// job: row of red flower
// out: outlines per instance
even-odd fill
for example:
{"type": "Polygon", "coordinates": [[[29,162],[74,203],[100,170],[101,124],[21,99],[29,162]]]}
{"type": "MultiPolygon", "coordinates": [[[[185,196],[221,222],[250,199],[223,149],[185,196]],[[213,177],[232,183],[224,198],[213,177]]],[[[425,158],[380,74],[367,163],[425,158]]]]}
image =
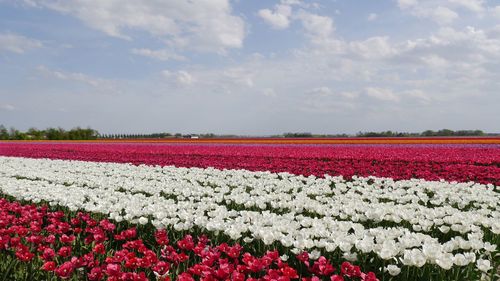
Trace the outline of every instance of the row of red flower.
{"type": "MultiPolygon", "coordinates": [[[[97,220],[87,213],[78,212],[73,216],[61,211],[51,211],[45,206],[25,205],[0,198],[0,265],[0,269],[7,271],[6,261],[19,262],[35,264],[39,266],[28,279],[37,279],[41,276],[49,277],[55,275],[63,279],[79,276],[89,280],[169,280],[173,278],[185,281],[196,280],[292,280],[301,278],[305,281],[325,279],[338,281],[345,280],[377,280],[373,273],[363,273],[359,267],[346,262],[342,263],[339,269],[334,268],[331,262],[324,257],[312,262],[305,251],[293,259],[299,268],[292,266],[282,259],[277,251],[268,252],[262,256],[256,256],[243,251],[243,247],[238,244],[230,245],[226,243],[215,245],[205,236],[194,237],[187,235],[176,241],[171,241],[166,230],[150,231],[139,232],[135,227],[128,228],[105,219],[97,220]]],[[[15,271],[10,277],[8,271],[5,276],[10,280],[14,279],[15,271]]]]}
{"type": "Polygon", "coordinates": [[[39,158],[72,159],[77,160],[159,165],[172,165],[184,167],[209,167],[233,169],[245,169],[255,171],[289,172],[295,174],[323,176],[324,174],[349,176],[377,176],[398,179],[421,178],[429,180],[444,179],[450,181],[490,183],[500,186],[500,146],[435,145],[431,146],[398,145],[355,146],[337,145],[314,146],[306,145],[282,145],[278,146],[260,145],[183,145],[161,144],[124,144],[114,143],[110,144],[88,143],[0,143],[0,155],[39,158]]]}

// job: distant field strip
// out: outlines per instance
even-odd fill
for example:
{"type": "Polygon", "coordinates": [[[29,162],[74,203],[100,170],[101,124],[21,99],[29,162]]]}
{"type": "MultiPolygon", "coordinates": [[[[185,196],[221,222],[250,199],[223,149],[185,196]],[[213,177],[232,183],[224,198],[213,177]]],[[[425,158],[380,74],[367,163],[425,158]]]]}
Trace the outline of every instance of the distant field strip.
{"type": "MultiPolygon", "coordinates": [[[[81,141],[74,142],[83,142],[130,143],[178,143],[201,144],[206,144],[210,143],[215,144],[500,144],[500,137],[436,137],[408,138],[404,137],[398,138],[392,138],[376,137],[374,138],[192,138],[173,138],[151,139],[104,139],[81,141]]],[[[48,142],[43,140],[38,142],[48,142]]]]}

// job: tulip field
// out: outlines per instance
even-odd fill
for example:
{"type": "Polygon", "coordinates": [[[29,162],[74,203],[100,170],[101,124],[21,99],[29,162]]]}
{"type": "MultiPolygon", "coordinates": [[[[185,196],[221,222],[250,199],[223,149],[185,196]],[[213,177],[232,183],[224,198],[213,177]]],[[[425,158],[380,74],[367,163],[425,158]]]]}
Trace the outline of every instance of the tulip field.
{"type": "Polygon", "coordinates": [[[397,281],[402,280],[500,280],[500,138],[466,139],[428,139],[362,141],[305,139],[280,140],[272,139],[148,141],[36,142],[0,142],[0,280],[333,280],[397,281]]]}

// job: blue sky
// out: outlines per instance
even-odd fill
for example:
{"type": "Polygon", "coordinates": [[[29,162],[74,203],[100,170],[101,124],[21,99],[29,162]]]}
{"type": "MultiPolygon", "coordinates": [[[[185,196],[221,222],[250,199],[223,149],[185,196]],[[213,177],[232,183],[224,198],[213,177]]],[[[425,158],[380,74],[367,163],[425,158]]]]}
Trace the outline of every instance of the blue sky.
{"type": "Polygon", "coordinates": [[[480,129],[491,132],[500,132],[500,1],[472,0],[407,0],[309,1],[291,0],[271,1],[181,0],[133,1],[35,0],[13,1],[0,0],[0,124],[25,129],[30,128],[90,126],[104,133],[135,133],[164,132],[266,135],[286,132],[347,133],[388,130],[419,131],[430,129],[480,129]]]}

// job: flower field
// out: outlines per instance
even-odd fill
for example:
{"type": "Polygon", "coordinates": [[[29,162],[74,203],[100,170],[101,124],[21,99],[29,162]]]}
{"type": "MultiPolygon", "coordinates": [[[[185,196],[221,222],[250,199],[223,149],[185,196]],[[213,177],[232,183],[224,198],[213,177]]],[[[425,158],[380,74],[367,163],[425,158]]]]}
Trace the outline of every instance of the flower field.
{"type": "Polygon", "coordinates": [[[0,280],[336,280],[498,280],[500,229],[500,147],[496,144],[390,144],[368,145],[296,144],[158,143],[50,143],[6,142],[0,145],[0,280]]]}
{"type": "Polygon", "coordinates": [[[287,172],[299,175],[313,175],[321,177],[325,174],[336,176],[341,175],[346,178],[353,176],[367,176],[390,177],[394,179],[406,179],[417,178],[431,180],[444,179],[450,181],[489,183],[500,185],[500,145],[389,145],[385,144],[373,145],[293,145],[281,144],[267,145],[187,144],[183,143],[177,144],[118,142],[96,143],[64,143],[44,142],[34,143],[13,142],[0,144],[0,155],[21,157],[42,158],[125,163],[186,167],[212,167],[220,169],[243,169],[253,171],[287,172]]]}

